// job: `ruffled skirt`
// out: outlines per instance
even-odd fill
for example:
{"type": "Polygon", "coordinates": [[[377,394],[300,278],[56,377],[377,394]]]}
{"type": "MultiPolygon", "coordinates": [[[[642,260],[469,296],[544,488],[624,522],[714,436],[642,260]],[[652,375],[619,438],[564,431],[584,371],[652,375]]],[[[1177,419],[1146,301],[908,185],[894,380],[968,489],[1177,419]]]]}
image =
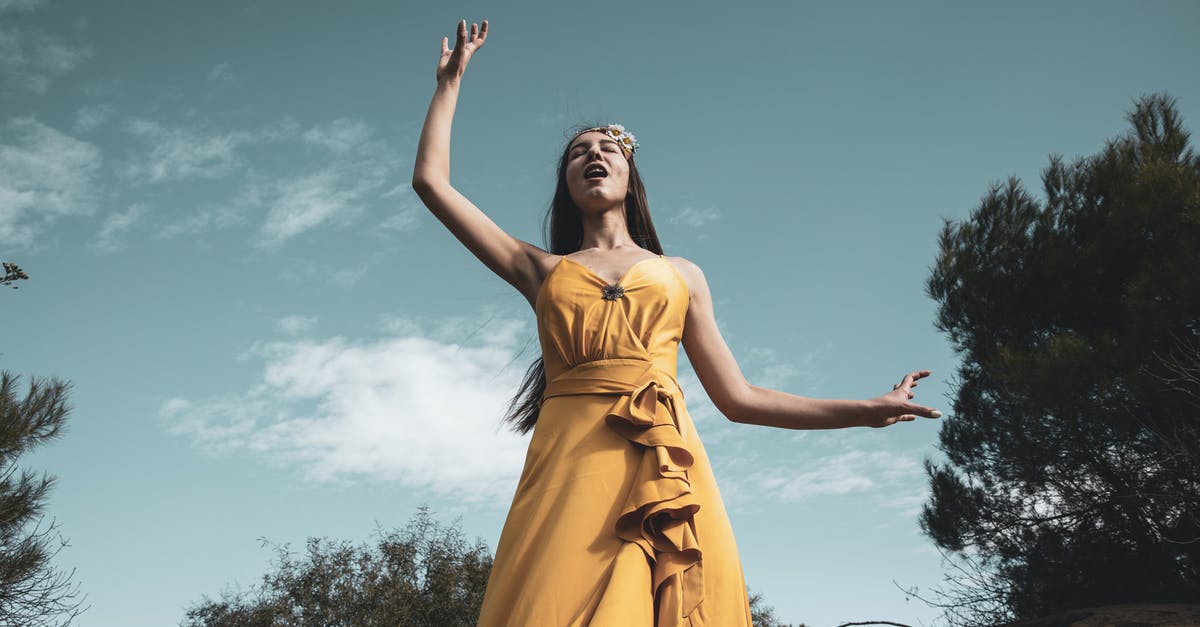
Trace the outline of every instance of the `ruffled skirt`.
{"type": "Polygon", "coordinates": [[[750,611],[733,533],[705,452],[674,382],[650,370],[634,377],[622,363],[623,372],[613,380],[604,380],[613,370],[596,369],[574,382],[552,381],[530,443],[523,471],[500,537],[478,625],[482,627],[751,627],[750,611]]]}

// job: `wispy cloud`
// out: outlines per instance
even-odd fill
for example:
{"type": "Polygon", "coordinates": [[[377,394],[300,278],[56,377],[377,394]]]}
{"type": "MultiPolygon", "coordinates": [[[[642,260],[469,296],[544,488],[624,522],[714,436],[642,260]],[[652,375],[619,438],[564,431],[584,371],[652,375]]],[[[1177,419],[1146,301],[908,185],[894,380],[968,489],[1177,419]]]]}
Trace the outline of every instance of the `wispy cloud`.
{"type": "Polygon", "coordinates": [[[406,182],[379,196],[380,199],[389,201],[386,205],[391,214],[380,223],[379,228],[383,230],[406,231],[419,226],[419,216],[423,209],[419,204],[410,183],[406,182]]]}
{"type": "Polygon", "coordinates": [[[289,257],[278,277],[282,280],[309,285],[318,285],[346,289],[353,288],[368,272],[382,261],[386,254],[377,250],[363,254],[359,259],[348,260],[339,258],[334,260],[318,259],[311,257],[289,257]]]}
{"type": "Polygon", "coordinates": [[[100,149],[91,144],[69,136],[30,117],[11,119],[4,126],[0,141],[0,244],[24,247],[33,245],[35,235],[62,215],[91,213],[94,205],[94,179],[102,161],[100,149]]]}
{"type": "Polygon", "coordinates": [[[371,137],[373,132],[369,126],[360,121],[343,118],[339,118],[326,125],[319,125],[305,131],[302,136],[305,141],[325,148],[336,154],[344,154],[361,145],[371,137]]]}
{"type": "Polygon", "coordinates": [[[144,157],[123,167],[123,175],[136,182],[151,183],[196,178],[218,178],[230,174],[240,162],[235,150],[254,139],[253,134],[243,131],[204,133],[180,127],[170,127],[155,121],[143,119],[133,119],[128,122],[127,130],[149,147],[144,157]]]}
{"type": "MultiPolygon", "coordinates": [[[[520,380],[521,369],[510,365],[518,337],[528,329],[522,321],[492,322],[470,347],[460,343],[478,323],[460,320],[432,330],[388,337],[377,341],[354,342],[338,337],[322,340],[295,340],[262,344],[252,354],[266,361],[261,380],[244,393],[223,398],[195,401],[176,397],[163,403],[160,413],[172,432],[188,438],[197,446],[216,453],[258,455],[271,462],[301,469],[308,480],[322,482],[367,478],[392,481],[473,502],[501,501],[510,494],[520,473],[526,442],[498,425],[510,396],[520,380]]],[[[412,321],[405,327],[415,330],[425,325],[412,321]]]]}
{"type": "Polygon", "coordinates": [[[208,78],[209,81],[218,85],[227,86],[232,84],[236,81],[236,77],[229,63],[222,63],[215,66],[209,71],[208,78]]]}
{"type": "MultiPolygon", "coordinates": [[[[897,488],[910,488],[913,481],[921,478],[922,464],[912,456],[881,450],[872,451],[854,449],[833,454],[814,457],[782,467],[769,467],[751,477],[762,491],[782,501],[801,501],[819,496],[840,495],[856,492],[872,493],[879,497],[879,503],[896,506],[895,495],[897,488]]],[[[906,501],[898,505],[907,506],[910,502],[906,501]]]]}
{"type": "Polygon", "coordinates": [[[346,224],[352,222],[362,210],[362,202],[366,195],[377,184],[368,178],[356,179],[339,168],[333,167],[300,177],[275,183],[269,195],[274,197],[261,230],[262,236],[260,244],[271,247],[324,223],[335,223],[346,224]]]}
{"type": "Polygon", "coordinates": [[[148,208],[142,204],[133,204],[124,211],[109,214],[102,225],[91,245],[94,250],[103,253],[111,253],[116,252],[124,248],[124,243],[121,238],[139,219],[147,213],[148,208]]]}
{"type": "MultiPolygon", "coordinates": [[[[55,78],[75,68],[91,56],[90,48],[72,45],[55,35],[32,28],[22,28],[10,25],[0,25],[0,74],[4,75],[4,85],[41,94],[45,92],[55,78]]],[[[11,10],[34,8],[39,3],[10,1],[0,8],[0,12],[11,10]]]]}
{"type": "Polygon", "coordinates": [[[116,110],[112,105],[104,104],[90,105],[81,107],[76,111],[74,129],[77,132],[89,132],[97,128],[112,118],[116,110]]]}
{"type": "Polygon", "coordinates": [[[29,10],[45,3],[45,0],[0,0],[0,13],[15,11],[29,10]]]}
{"type": "Polygon", "coordinates": [[[302,335],[312,330],[318,319],[317,317],[308,317],[296,315],[291,315],[279,319],[276,324],[277,328],[283,333],[290,336],[302,335]]]}
{"type": "MultiPolygon", "coordinates": [[[[182,218],[173,218],[157,235],[164,238],[198,234],[262,218],[253,242],[261,248],[272,249],[301,234],[326,225],[343,226],[354,224],[367,209],[396,191],[387,192],[390,177],[402,163],[384,141],[375,138],[373,128],[358,120],[341,118],[305,129],[289,116],[276,122],[251,129],[213,131],[192,125],[182,126],[146,119],[130,119],[124,128],[146,148],[119,168],[125,179],[136,184],[161,184],[219,178],[223,184],[240,190],[224,207],[207,209],[182,218]],[[255,158],[254,147],[278,142],[286,149],[308,153],[308,159],[297,159],[297,171],[275,176],[255,158]]],[[[417,224],[416,210],[404,195],[400,199],[401,208],[379,223],[380,231],[408,230],[417,224]]],[[[81,110],[77,115],[80,128],[92,125],[106,110],[81,110]]]]}
{"type": "Polygon", "coordinates": [[[162,227],[154,236],[160,239],[172,239],[178,237],[199,235],[207,232],[245,223],[246,219],[235,201],[234,206],[223,206],[216,208],[205,208],[195,213],[178,220],[169,223],[162,227]]]}
{"type": "MultiPolygon", "coordinates": [[[[346,225],[355,222],[369,204],[390,195],[394,190],[383,192],[390,176],[397,168],[398,162],[381,142],[372,141],[373,130],[367,125],[356,120],[338,119],[327,125],[310,128],[300,136],[305,142],[328,150],[331,156],[325,167],[299,177],[281,180],[265,187],[260,185],[251,195],[267,200],[268,207],[258,243],[262,247],[273,248],[296,236],[325,224],[346,225]]],[[[408,216],[394,217],[386,224],[386,228],[403,230],[416,220],[413,209],[408,216]]]]}
{"type": "Polygon", "coordinates": [[[715,209],[707,208],[685,207],[677,212],[669,218],[670,222],[684,225],[689,227],[698,228],[719,219],[720,215],[715,209]]]}

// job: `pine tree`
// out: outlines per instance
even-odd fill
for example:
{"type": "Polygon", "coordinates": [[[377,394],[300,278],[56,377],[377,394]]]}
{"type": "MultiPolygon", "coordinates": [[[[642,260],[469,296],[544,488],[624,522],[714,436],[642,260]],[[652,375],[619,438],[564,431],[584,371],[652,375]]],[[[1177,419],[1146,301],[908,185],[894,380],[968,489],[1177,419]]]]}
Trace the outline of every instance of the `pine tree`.
{"type": "Polygon", "coordinates": [[[0,373],[0,625],[35,627],[46,625],[67,625],[83,611],[77,585],[70,581],[75,571],[65,572],[54,568],[51,561],[66,544],[55,520],[47,521],[44,511],[46,499],[54,483],[54,478],[18,468],[17,461],[22,454],[61,436],[69,409],[66,402],[69,384],[55,380],[31,380],[27,392],[22,399],[16,392],[20,378],[5,371],[0,373]]]}
{"type": "Polygon", "coordinates": [[[927,290],[939,303],[938,328],[947,334],[963,360],[956,374],[953,414],[944,421],[938,438],[948,464],[925,463],[933,494],[921,513],[921,527],[942,550],[966,563],[943,600],[952,623],[965,624],[1034,617],[1065,609],[1118,602],[1200,601],[1200,384],[1200,166],[1172,98],[1159,94],[1142,97],[1127,116],[1133,130],[1109,142],[1100,153],[1068,163],[1053,155],[1042,176],[1045,199],[1036,199],[1015,179],[993,186],[967,221],[947,221],[927,290]]]}

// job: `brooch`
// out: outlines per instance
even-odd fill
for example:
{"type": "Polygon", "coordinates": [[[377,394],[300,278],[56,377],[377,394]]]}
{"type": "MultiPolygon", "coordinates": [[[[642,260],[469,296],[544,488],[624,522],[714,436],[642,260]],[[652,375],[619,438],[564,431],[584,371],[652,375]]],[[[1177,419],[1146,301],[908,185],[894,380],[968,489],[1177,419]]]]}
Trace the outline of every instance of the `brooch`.
{"type": "Polygon", "coordinates": [[[605,285],[603,288],[603,298],[606,300],[615,300],[624,295],[624,288],[618,284],[615,283],[611,285],[605,285]]]}

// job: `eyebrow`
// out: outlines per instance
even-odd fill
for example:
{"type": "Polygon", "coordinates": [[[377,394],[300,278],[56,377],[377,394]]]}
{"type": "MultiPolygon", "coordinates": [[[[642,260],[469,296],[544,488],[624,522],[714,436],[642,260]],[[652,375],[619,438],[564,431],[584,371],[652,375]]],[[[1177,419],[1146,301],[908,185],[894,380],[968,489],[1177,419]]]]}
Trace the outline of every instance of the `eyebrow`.
{"type": "MultiPolygon", "coordinates": [[[[620,144],[616,141],[610,138],[604,138],[599,141],[602,143],[610,143],[616,145],[620,148],[620,144]]],[[[572,145],[569,149],[569,151],[572,151],[579,147],[583,145],[582,141],[581,143],[577,143],[572,145]]]]}

